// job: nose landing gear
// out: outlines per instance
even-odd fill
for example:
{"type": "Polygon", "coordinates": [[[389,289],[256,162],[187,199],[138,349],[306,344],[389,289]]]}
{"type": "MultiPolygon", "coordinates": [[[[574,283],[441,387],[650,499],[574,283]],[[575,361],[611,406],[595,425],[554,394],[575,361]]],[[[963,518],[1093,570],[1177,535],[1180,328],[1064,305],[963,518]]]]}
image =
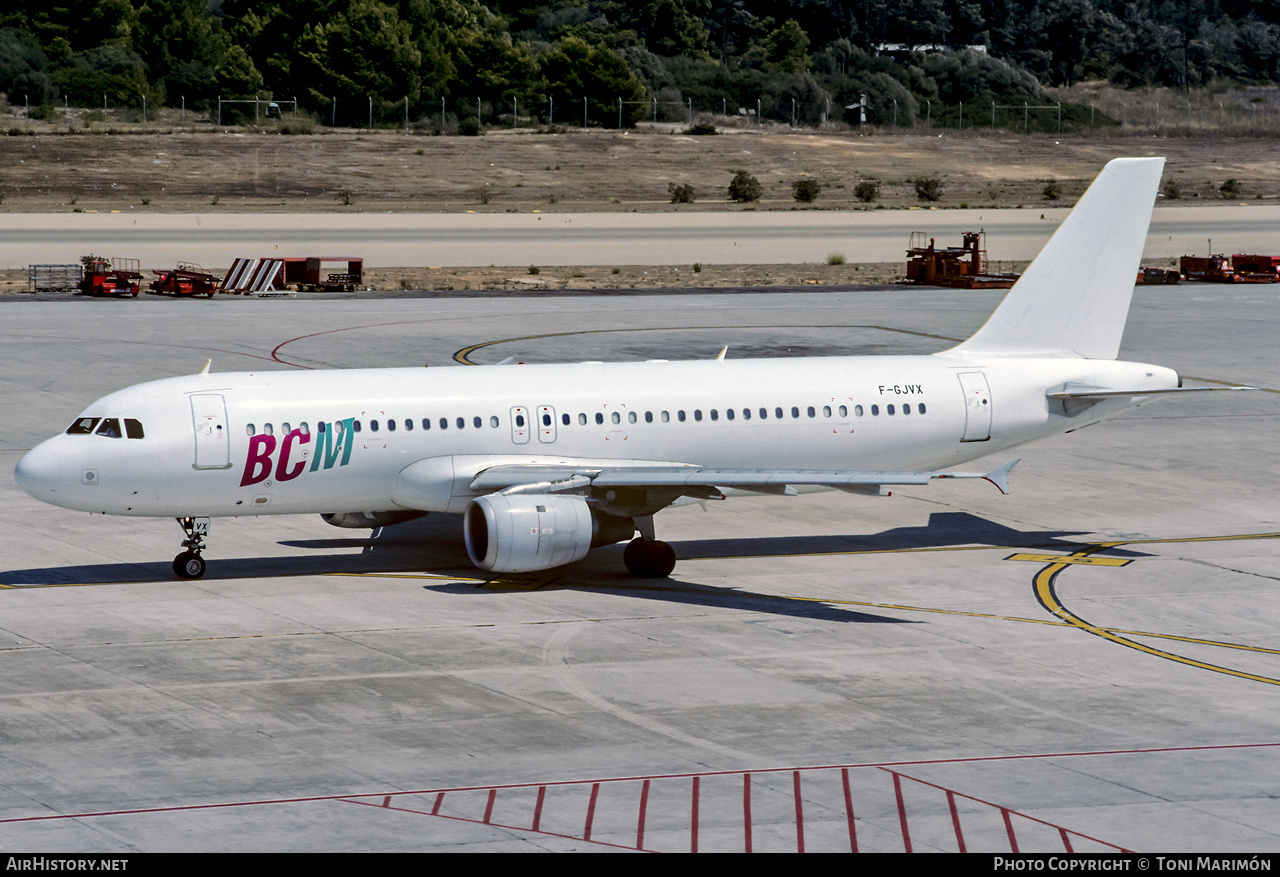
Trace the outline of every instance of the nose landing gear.
{"type": "Polygon", "coordinates": [[[181,543],[186,550],[175,557],[172,566],[175,575],[181,579],[198,579],[204,575],[206,564],[200,553],[204,550],[204,540],[209,531],[210,519],[206,517],[186,517],[176,519],[188,537],[181,543]]]}

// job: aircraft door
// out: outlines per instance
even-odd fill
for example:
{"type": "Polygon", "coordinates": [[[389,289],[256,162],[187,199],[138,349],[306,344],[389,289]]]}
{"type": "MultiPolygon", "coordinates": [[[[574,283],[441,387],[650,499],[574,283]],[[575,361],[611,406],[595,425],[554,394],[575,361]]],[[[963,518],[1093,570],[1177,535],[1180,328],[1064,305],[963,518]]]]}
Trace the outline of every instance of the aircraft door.
{"type": "Polygon", "coordinates": [[[195,456],[193,469],[225,469],[231,466],[229,455],[229,435],[224,397],[220,394],[194,394],[190,396],[195,437],[195,456]]]}
{"type": "Polygon", "coordinates": [[[514,444],[524,444],[529,442],[531,427],[528,409],[522,406],[511,407],[511,418],[512,440],[514,444]]]}
{"type": "Polygon", "coordinates": [[[537,425],[539,440],[543,443],[553,443],[557,438],[556,414],[554,408],[547,406],[537,406],[537,425]]]}
{"type": "Polygon", "coordinates": [[[965,427],[962,442],[986,441],[990,439],[990,429],[992,420],[989,385],[983,372],[964,372],[958,374],[965,400],[965,427]]]}

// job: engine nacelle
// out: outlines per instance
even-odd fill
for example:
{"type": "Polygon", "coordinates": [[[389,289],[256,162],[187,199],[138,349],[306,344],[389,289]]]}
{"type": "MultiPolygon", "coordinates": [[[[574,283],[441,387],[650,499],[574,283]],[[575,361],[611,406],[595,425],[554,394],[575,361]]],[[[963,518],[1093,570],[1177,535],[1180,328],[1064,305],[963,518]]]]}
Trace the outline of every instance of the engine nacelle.
{"type": "Polygon", "coordinates": [[[594,513],[583,496],[569,495],[496,493],[477,498],[468,505],[464,519],[464,531],[467,550],[472,562],[481,569],[494,572],[526,572],[552,568],[581,560],[592,547],[629,539],[635,530],[633,519],[594,513]]]}
{"type": "Polygon", "coordinates": [[[320,515],[324,521],[332,526],[349,529],[374,529],[404,522],[425,516],[428,512],[408,510],[396,510],[392,511],[364,512],[329,513],[320,515]]]}

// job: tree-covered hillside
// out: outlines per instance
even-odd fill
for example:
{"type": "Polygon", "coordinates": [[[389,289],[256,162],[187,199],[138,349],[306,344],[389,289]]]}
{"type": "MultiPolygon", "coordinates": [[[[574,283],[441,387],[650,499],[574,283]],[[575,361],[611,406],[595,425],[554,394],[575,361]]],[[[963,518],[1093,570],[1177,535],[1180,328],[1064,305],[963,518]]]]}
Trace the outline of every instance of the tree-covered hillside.
{"type": "Polygon", "coordinates": [[[1280,81],[1280,0],[972,0],[720,0],[560,0],[543,4],[506,0],[483,5],[475,0],[53,0],[10,0],[0,12],[0,89],[12,104],[66,102],[79,106],[208,105],[219,96],[292,98],[325,121],[363,121],[372,108],[377,118],[429,117],[443,107],[456,116],[479,113],[488,122],[513,111],[547,121],[581,124],[583,111],[592,124],[627,125],[654,114],[681,119],[687,111],[745,111],[805,123],[856,116],[844,108],[868,94],[870,123],[907,125],[962,101],[1014,105],[1043,102],[1042,85],[1066,85],[1092,78],[1127,86],[1196,87],[1221,82],[1268,84],[1280,81]]]}

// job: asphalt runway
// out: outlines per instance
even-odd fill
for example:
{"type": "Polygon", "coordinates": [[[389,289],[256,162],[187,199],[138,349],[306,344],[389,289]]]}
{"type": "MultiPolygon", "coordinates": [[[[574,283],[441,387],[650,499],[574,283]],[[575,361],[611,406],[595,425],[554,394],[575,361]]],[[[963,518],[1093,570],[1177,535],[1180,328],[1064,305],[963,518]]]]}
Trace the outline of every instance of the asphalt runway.
{"type": "Polygon", "coordinates": [[[1267,852],[1280,848],[1280,606],[1275,597],[1280,540],[1280,396],[1279,301],[1274,288],[1185,285],[1137,290],[1121,357],[1167,365],[1194,379],[1263,386],[1267,392],[1206,394],[1159,404],[1022,450],[1009,497],[975,482],[941,482],[876,499],[839,494],[741,499],[663,511],[656,526],[680,559],[669,581],[629,579],[615,545],[563,570],[488,580],[467,565],[458,519],[439,515],[373,533],[332,528],[315,516],[214,520],[203,581],[174,582],[168,567],[182,534],[172,521],[95,517],[39,504],[14,485],[12,470],[24,449],[61,430],[93,399],[134,382],[197,371],[212,357],[214,370],[456,364],[460,350],[475,362],[712,357],[727,344],[730,357],[934,351],[978,328],[1003,293],[907,289],[742,294],[476,297],[0,301],[0,693],[0,844],[6,853],[232,850],[723,850],[1267,852]]]}
{"type": "MultiPolygon", "coordinates": [[[[952,209],[922,210],[603,213],[305,214],[157,214],[124,210],[112,213],[0,214],[0,269],[74,262],[87,253],[140,259],[145,268],[168,267],[182,260],[224,269],[237,257],[304,256],[363,257],[369,267],[580,265],[781,264],[824,263],[829,253],[842,253],[849,262],[896,262],[902,260],[912,232],[920,231],[937,239],[940,246],[960,246],[962,232],[985,228],[991,260],[1032,260],[1069,211],[1036,203],[1023,209],[952,209]]],[[[1208,253],[1212,237],[1215,252],[1280,253],[1280,205],[1237,205],[1156,208],[1145,255],[1149,260],[1208,253]]]]}

